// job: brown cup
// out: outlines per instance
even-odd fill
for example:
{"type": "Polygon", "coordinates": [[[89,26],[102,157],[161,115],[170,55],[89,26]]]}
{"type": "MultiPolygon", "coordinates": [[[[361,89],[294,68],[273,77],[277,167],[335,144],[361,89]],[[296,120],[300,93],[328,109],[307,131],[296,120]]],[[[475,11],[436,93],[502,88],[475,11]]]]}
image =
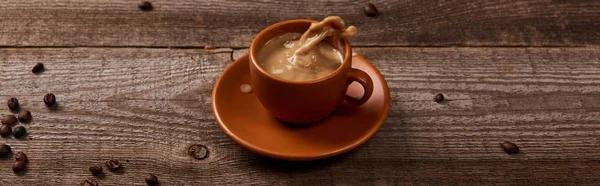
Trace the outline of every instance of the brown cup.
{"type": "Polygon", "coordinates": [[[373,83],[368,74],[360,70],[351,68],[352,64],[352,52],[349,40],[345,38],[335,41],[331,38],[327,41],[332,43],[339,51],[343,51],[344,60],[340,67],[329,75],[318,79],[306,81],[292,81],[279,78],[272,75],[262,69],[256,57],[258,52],[265,43],[274,37],[286,33],[294,32],[301,33],[305,32],[315,20],[289,20],[274,24],[261,31],[254,39],[250,47],[250,73],[251,83],[254,93],[262,104],[273,116],[281,121],[298,124],[303,124],[316,122],[323,119],[329,115],[339,107],[357,107],[365,103],[370,97],[373,91],[373,83]],[[351,83],[356,81],[364,87],[364,94],[360,100],[346,95],[347,88],[351,83]]]}

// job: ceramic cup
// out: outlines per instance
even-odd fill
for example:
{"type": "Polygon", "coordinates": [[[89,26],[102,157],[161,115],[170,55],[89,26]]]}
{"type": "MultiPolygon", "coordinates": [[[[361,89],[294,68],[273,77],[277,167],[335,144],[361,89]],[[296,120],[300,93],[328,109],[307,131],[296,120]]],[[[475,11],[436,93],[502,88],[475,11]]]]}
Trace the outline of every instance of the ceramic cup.
{"type": "Polygon", "coordinates": [[[292,81],[279,78],[270,74],[263,69],[257,59],[257,53],[265,43],[274,37],[286,33],[294,32],[301,33],[305,32],[315,20],[289,20],[274,24],[261,31],[254,39],[250,47],[250,73],[251,83],[254,93],[262,104],[275,118],[288,123],[301,124],[313,123],[325,118],[338,108],[358,107],[366,102],[370,97],[373,91],[373,83],[368,74],[360,70],[351,68],[352,64],[352,51],[348,39],[344,38],[338,41],[334,41],[331,37],[326,41],[332,43],[338,50],[343,52],[344,58],[343,62],[339,68],[327,76],[318,79],[305,81],[292,81]],[[363,98],[357,99],[346,95],[347,87],[353,82],[357,82],[361,84],[364,90],[363,98]]]}

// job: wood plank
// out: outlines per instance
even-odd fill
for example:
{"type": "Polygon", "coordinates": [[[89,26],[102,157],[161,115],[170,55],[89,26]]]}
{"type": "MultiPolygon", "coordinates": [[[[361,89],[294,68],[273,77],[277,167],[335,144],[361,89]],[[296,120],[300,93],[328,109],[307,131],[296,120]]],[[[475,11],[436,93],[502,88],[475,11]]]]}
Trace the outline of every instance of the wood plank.
{"type": "MultiPolygon", "coordinates": [[[[593,185],[599,183],[600,128],[597,124],[600,119],[600,51],[595,48],[358,48],[354,50],[369,59],[379,68],[388,82],[393,103],[387,121],[378,133],[365,144],[350,152],[330,159],[308,162],[292,162],[269,159],[244,150],[223,134],[216,124],[210,110],[210,93],[216,79],[233,57],[244,51],[187,49],[111,48],[79,48],[44,48],[0,49],[0,101],[16,95],[24,108],[32,111],[35,121],[25,125],[29,130],[28,139],[1,138],[0,143],[10,144],[14,150],[27,152],[30,160],[28,172],[23,175],[12,174],[10,158],[0,159],[0,185],[75,185],[90,176],[86,167],[114,158],[123,161],[125,169],[121,174],[109,173],[99,179],[100,185],[144,185],[143,178],[146,173],[156,173],[163,185],[440,185],[593,185]],[[187,155],[187,148],[195,143],[207,146],[210,153],[207,159],[197,160],[187,155]],[[498,145],[507,139],[520,145],[522,153],[514,156],[505,155],[498,145]],[[56,93],[60,106],[55,110],[49,110],[42,104],[42,96],[48,92],[56,93]],[[48,70],[38,75],[31,74],[30,69],[36,62],[44,62],[48,70]],[[448,101],[438,104],[431,100],[437,92],[446,94],[448,101]]],[[[0,114],[8,114],[7,106],[0,106],[0,114]]]]}
{"type": "Polygon", "coordinates": [[[315,19],[320,20],[329,15],[338,15],[359,28],[359,35],[351,41],[356,46],[583,46],[600,44],[600,1],[588,0],[556,1],[540,0],[463,0],[441,1],[383,0],[370,1],[378,7],[381,16],[374,18],[365,16],[363,12],[363,2],[346,0],[334,1],[297,0],[292,2],[267,0],[255,1],[240,0],[232,1],[202,0],[193,1],[185,0],[153,1],[154,10],[149,12],[140,11],[137,7],[137,1],[121,0],[56,0],[52,1],[36,0],[23,1],[19,0],[4,0],[0,5],[0,46],[145,46],[168,47],[201,47],[208,45],[239,48],[249,46],[253,37],[262,29],[279,21],[291,19],[315,19]]]}

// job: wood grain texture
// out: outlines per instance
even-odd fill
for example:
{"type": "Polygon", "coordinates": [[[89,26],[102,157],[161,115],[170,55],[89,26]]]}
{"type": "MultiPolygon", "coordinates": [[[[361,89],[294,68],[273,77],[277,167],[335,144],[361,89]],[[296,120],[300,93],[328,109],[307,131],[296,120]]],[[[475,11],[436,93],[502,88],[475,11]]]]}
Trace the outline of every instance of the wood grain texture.
{"type": "MultiPolygon", "coordinates": [[[[29,134],[27,139],[0,138],[1,143],[10,144],[14,150],[27,152],[30,160],[28,172],[16,176],[11,170],[12,158],[0,158],[0,185],[75,185],[90,175],[86,167],[114,158],[124,163],[124,173],[108,173],[99,179],[100,185],[144,185],[144,174],[155,173],[163,185],[445,185],[594,185],[600,182],[600,125],[600,93],[600,51],[596,48],[355,48],[356,52],[371,60],[384,75],[390,88],[392,101],[389,117],[379,132],[365,144],[350,152],[330,159],[308,162],[292,162],[269,159],[244,150],[223,134],[215,122],[210,109],[210,94],[216,79],[228,64],[243,51],[186,49],[114,48],[41,48],[0,49],[0,101],[17,96],[24,108],[32,111],[34,119],[27,127],[29,134]],[[208,159],[196,160],[187,154],[187,148],[195,143],[207,146],[210,152],[208,159]],[[499,146],[505,139],[520,145],[522,154],[507,156],[499,146]],[[56,93],[59,105],[58,109],[47,109],[41,100],[46,92],[56,93]],[[38,62],[43,62],[48,70],[38,75],[32,74],[29,69],[38,62]],[[437,104],[431,100],[436,93],[444,93],[448,101],[437,104]]],[[[0,114],[10,114],[6,106],[0,105],[0,114]]]]}
{"type": "Polygon", "coordinates": [[[300,0],[296,1],[248,0],[223,1],[217,0],[162,0],[152,1],[155,9],[146,13],[137,8],[137,1],[129,0],[105,0],[101,1],[79,0],[27,0],[1,0],[0,5],[0,46],[149,46],[172,47],[201,47],[208,45],[239,48],[249,46],[253,37],[262,29],[279,21],[291,19],[315,19],[320,20],[329,15],[338,15],[359,28],[359,35],[351,40],[354,46],[583,46],[600,44],[600,1],[590,0],[457,0],[448,1],[378,0],[370,1],[380,10],[380,16],[373,18],[365,16],[363,12],[364,2],[347,0],[329,1],[300,0]]]}

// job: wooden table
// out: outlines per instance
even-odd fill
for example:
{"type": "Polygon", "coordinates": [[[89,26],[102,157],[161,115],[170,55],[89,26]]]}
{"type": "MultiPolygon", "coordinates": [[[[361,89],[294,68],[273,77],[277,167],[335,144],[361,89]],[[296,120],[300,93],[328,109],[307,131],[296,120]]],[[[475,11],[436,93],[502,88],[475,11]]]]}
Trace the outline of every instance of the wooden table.
{"type": "Polygon", "coordinates": [[[11,145],[14,151],[26,152],[30,160],[26,174],[13,174],[11,157],[0,159],[0,185],[76,185],[91,176],[87,167],[111,159],[121,160],[125,169],[120,173],[108,172],[97,180],[102,185],[143,185],[146,173],[155,173],[163,186],[168,185],[600,185],[600,0],[455,0],[451,1],[373,0],[381,15],[374,18],[363,15],[363,1],[315,1],[311,0],[281,1],[153,0],[154,11],[140,11],[134,0],[0,0],[0,114],[11,114],[4,102],[11,97],[18,97],[23,108],[33,111],[34,122],[25,125],[30,133],[25,139],[3,138],[0,142],[11,145]],[[329,15],[338,15],[359,29],[359,35],[351,40],[355,51],[370,60],[384,75],[389,85],[392,101],[387,121],[375,136],[357,149],[337,157],[312,162],[291,162],[265,158],[242,148],[226,136],[218,127],[211,112],[211,92],[216,80],[227,65],[245,53],[254,35],[267,26],[283,20],[300,18],[321,19],[329,15]],[[206,159],[198,160],[188,155],[188,147],[197,144],[206,146],[210,154],[206,159]],[[517,155],[506,155],[498,145],[505,140],[515,142],[522,151],[517,155]],[[42,99],[48,91],[56,94],[59,105],[56,109],[45,108],[42,99]],[[31,73],[31,67],[42,61],[48,70],[38,75],[31,73]],[[439,105],[431,100],[436,93],[443,93],[448,100],[439,105]],[[205,45],[217,46],[215,50],[203,50],[205,45]]]}

